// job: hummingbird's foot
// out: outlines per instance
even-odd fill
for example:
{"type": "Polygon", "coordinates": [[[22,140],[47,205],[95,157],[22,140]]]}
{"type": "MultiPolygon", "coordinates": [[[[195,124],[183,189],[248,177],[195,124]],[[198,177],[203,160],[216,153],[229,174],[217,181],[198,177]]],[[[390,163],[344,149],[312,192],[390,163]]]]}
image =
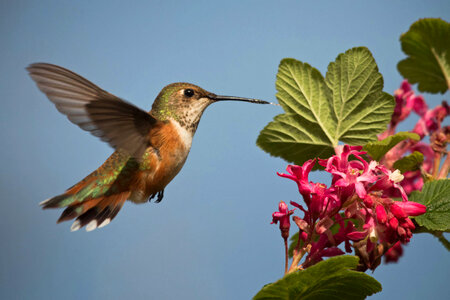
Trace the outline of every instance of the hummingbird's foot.
{"type": "Polygon", "coordinates": [[[157,195],[157,200],[155,200],[155,204],[156,203],[162,202],[161,201],[163,198],[164,194],[164,190],[160,191],[159,191],[157,195]]]}
{"type": "Polygon", "coordinates": [[[150,197],[148,198],[148,202],[151,202],[152,199],[155,198],[156,194],[154,194],[150,195],[150,197]]]}
{"type": "Polygon", "coordinates": [[[160,203],[163,198],[164,194],[164,190],[163,190],[161,191],[160,191],[154,194],[150,195],[149,200],[148,198],[148,202],[152,202],[150,201],[156,197],[158,198],[155,201],[155,203],[160,203]]]}

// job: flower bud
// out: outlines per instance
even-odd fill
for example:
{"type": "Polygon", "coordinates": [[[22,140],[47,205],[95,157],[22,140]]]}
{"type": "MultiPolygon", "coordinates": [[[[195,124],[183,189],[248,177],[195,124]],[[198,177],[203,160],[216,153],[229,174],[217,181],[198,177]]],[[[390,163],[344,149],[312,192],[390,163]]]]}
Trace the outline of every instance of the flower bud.
{"type": "Polygon", "coordinates": [[[390,206],[390,210],[394,215],[397,218],[406,218],[407,216],[403,210],[398,204],[402,202],[398,202],[396,203],[395,203],[390,206]]]}
{"type": "MultiPolygon", "coordinates": [[[[401,209],[406,215],[411,216],[418,216],[424,214],[426,211],[426,206],[419,203],[414,202],[410,201],[406,201],[408,202],[398,202],[394,204],[396,205],[401,208],[401,209]]],[[[391,209],[392,211],[392,206],[391,209]]]]}
{"type": "Polygon", "coordinates": [[[396,230],[398,226],[398,219],[394,217],[389,220],[389,224],[392,229],[396,230]]]}
{"type": "Polygon", "coordinates": [[[273,224],[277,224],[279,220],[280,223],[279,226],[283,239],[287,239],[289,237],[290,221],[290,215],[294,213],[293,212],[294,210],[289,211],[287,205],[284,201],[280,201],[278,209],[279,209],[279,211],[272,214],[273,219],[271,223],[273,224]]]}
{"type": "Polygon", "coordinates": [[[387,216],[386,211],[382,205],[378,205],[377,207],[376,205],[376,213],[377,219],[379,223],[386,223],[387,220],[387,216]]]}

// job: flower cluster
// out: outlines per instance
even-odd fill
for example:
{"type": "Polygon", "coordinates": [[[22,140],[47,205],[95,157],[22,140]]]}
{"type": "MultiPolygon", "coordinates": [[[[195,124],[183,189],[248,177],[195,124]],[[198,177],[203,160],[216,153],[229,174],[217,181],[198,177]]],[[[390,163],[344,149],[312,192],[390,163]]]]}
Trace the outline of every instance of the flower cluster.
{"type": "MultiPolygon", "coordinates": [[[[403,175],[397,170],[393,172],[375,161],[367,162],[363,157],[366,153],[362,151],[362,146],[345,146],[336,147],[336,154],[328,159],[318,161],[332,177],[332,182],[330,188],[322,183],[315,183],[308,180],[309,173],[317,161],[311,159],[300,166],[291,165],[287,167],[287,174],[277,174],[295,181],[304,200],[305,206],[295,202],[290,203],[304,213],[302,217],[294,216],[293,220],[299,229],[299,238],[294,253],[294,259],[290,271],[308,267],[320,261],[325,257],[345,254],[338,246],[343,245],[346,252],[354,252],[361,257],[361,269],[375,269],[380,262],[381,256],[390,248],[399,243],[409,243],[414,225],[408,216],[416,216],[424,213],[426,209],[423,205],[409,201],[406,193],[400,183],[403,179],[403,175]],[[402,201],[395,201],[385,193],[391,189],[395,189],[402,197],[402,201]],[[303,263],[299,265],[301,258],[306,255],[303,263]]],[[[273,214],[274,222],[278,220],[283,224],[282,235],[287,236],[289,232],[291,210],[282,202],[277,213],[273,214]]]]}
{"type": "MultiPolygon", "coordinates": [[[[424,183],[424,177],[433,177],[437,179],[446,178],[450,167],[450,157],[447,152],[447,145],[450,141],[450,126],[442,126],[443,120],[450,115],[450,108],[446,101],[431,110],[422,96],[415,94],[407,80],[404,80],[399,88],[394,93],[396,104],[391,121],[387,130],[378,137],[381,140],[395,133],[397,125],[408,117],[412,111],[420,117],[411,132],[418,134],[421,141],[405,140],[398,144],[388,152],[380,162],[387,167],[392,169],[395,162],[410,153],[417,151],[423,154],[424,160],[420,169],[408,171],[404,173],[404,180],[400,183],[407,195],[416,190],[421,190],[424,183]],[[441,159],[447,154],[445,162],[441,165],[441,159]],[[426,136],[430,137],[429,142],[424,141],[426,136]]],[[[401,244],[397,244],[395,248],[386,253],[385,258],[385,262],[396,262],[403,252],[401,248],[401,244]]],[[[392,197],[399,197],[398,190],[392,188],[385,191],[385,194],[392,197]]]]}
{"type": "MultiPolygon", "coordinates": [[[[418,151],[424,155],[424,160],[422,166],[422,170],[409,171],[404,174],[405,178],[401,184],[408,195],[415,190],[421,190],[423,183],[423,173],[431,174],[438,178],[446,178],[450,161],[443,166],[439,173],[440,160],[446,151],[446,145],[450,140],[450,126],[441,126],[443,120],[450,115],[450,108],[446,101],[432,109],[429,109],[427,104],[422,96],[415,94],[407,80],[404,80],[398,90],[394,93],[396,104],[391,121],[387,130],[378,137],[381,140],[395,133],[397,125],[408,117],[413,110],[420,118],[414,127],[412,131],[420,136],[421,141],[406,140],[398,144],[386,154],[380,163],[392,169],[394,163],[406,154],[418,151]],[[430,143],[424,142],[423,138],[430,135],[430,143]]],[[[398,197],[398,193],[394,190],[390,190],[389,194],[394,197],[398,197]]]]}
{"type": "MultiPolygon", "coordinates": [[[[394,93],[396,104],[388,129],[377,138],[381,140],[395,134],[397,126],[413,112],[419,116],[419,120],[411,131],[420,137],[420,141],[406,140],[399,143],[384,155],[379,162],[373,160],[363,151],[361,146],[338,146],[335,150],[336,154],[328,159],[310,160],[299,166],[291,165],[287,167],[287,174],[278,175],[295,181],[305,205],[290,201],[291,205],[303,212],[303,217],[293,216],[292,219],[299,228],[299,237],[294,249],[292,266],[285,272],[290,272],[313,265],[326,257],[344,254],[344,250],[349,253],[353,251],[360,257],[360,270],[375,269],[380,263],[383,255],[386,262],[396,262],[403,252],[402,245],[410,241],[415,226],[409,217],[423,214],[426,210],[426,206],[408,200],[408,195],[415,190],[421,190],[426,178],[446,178],[450,168],[450,156],[447,150],[447,145],[450,141],[450,126],[442,126],[444,119],[450,115],[450,108],[446,101],[431,110],[422,96],[415,94],[405,79],[398,90],[394,93]],[[416,150],[422,154],[424,159],[419,168],[402,173],[394,168],[394,163],[416,150]],[[307,177],[317,162],[332,176],[331,186],[310,182],[307,177]],[[445,156],[445,162],[440,162],[445,156]]],[[[280,222],[280,227],[286,246],[289,233],[291,216],[295,211],[289,209],[286,203],[280,202],[279,211],[273,214],[273,223],[280,222]]]]}

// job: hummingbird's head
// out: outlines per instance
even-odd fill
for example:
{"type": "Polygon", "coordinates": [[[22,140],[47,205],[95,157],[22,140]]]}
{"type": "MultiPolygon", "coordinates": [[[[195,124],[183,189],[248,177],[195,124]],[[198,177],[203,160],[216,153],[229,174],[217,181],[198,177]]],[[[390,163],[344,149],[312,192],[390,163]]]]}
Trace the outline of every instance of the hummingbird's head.
{"type": "Polygon", "coordinates": [[[263,104],[268,104],[270,103],[262,100],[228,96],[221,96],[207,91],[198,86],[188,83],[173,83],[163,88],[153,104],[151,112],[154,116],[162,120],[172,119],[178,121],[180,125],[192,131],[195,131],[197,127],[203,112],[210,104],[220,101],[242,101],[263,104]]]}

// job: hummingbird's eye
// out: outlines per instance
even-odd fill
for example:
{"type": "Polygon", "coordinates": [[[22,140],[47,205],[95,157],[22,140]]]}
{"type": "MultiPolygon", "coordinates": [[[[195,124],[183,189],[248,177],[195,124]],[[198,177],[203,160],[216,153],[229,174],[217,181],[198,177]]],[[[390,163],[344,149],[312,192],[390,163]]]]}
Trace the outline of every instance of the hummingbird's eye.
{"type": "Polygon", "coordinates": [[[190,89],[185,89],[184,91],[184,95],[188,97],[192,97],[194,94],[194,90],[190,89]]]}

